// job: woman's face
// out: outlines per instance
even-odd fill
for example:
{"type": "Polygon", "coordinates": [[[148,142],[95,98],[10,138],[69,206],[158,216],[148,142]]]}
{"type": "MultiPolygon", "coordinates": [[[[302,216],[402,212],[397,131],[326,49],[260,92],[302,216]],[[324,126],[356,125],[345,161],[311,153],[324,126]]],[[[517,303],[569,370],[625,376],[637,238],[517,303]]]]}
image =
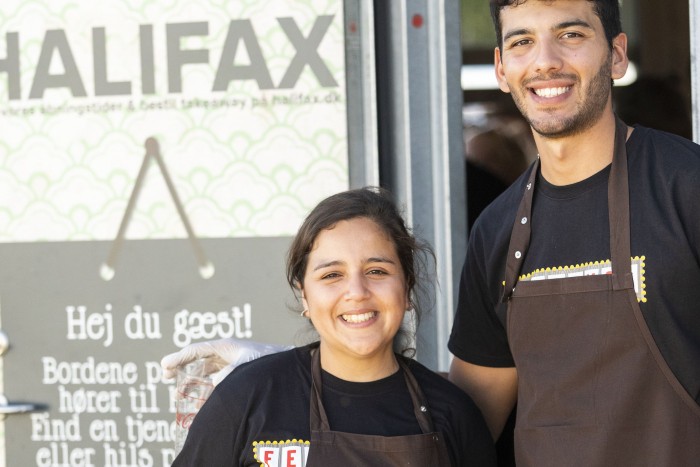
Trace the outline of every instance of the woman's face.
{"type": "Polygon", "coordinates": [[[404,274],[394,243],[374,221],[364,217],[338,222],[333,228],[321,231],[315,240],[307,262],[302,293],[303,303],[314,326],[320,335],[322,363],[331,357],[343,362],[380,360],[389,358],[393,360],[393,340],[401,325],[406,309],[409,305],[404,274]]]}

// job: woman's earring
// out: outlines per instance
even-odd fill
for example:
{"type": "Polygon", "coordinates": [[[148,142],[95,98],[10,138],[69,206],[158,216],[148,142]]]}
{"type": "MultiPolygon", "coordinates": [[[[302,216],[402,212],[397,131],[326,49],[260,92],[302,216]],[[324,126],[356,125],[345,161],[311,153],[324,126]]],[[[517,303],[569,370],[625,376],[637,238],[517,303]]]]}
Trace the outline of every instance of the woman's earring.
{"type": "Polygon", "coordinates": [[[308,313],[308,309],[304,309],[301,313],[301,317],[306,317],[307,313],[308,313]]]}

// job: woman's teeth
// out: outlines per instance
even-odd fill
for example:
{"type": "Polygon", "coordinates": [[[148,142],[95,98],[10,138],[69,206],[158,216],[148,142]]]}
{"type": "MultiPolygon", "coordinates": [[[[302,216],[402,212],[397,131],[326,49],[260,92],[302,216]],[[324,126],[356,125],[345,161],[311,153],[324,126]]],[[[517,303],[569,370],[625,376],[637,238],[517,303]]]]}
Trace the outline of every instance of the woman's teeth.
{"type": "Polygon", "coordinates": [[[347,322],[354,323],[360,323],[365,322],[371,319],[376,315],[376,311],[359,314],[341,315],[342,319],[347,322]]]}

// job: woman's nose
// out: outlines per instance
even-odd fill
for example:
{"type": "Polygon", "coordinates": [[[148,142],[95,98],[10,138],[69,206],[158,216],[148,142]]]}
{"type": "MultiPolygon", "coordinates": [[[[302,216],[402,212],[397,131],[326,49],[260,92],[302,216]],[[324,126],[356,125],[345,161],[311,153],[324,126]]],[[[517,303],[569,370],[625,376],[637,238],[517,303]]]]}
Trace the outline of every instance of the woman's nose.
{"type": "Polygon", "coordinates": [[[369,292],[367,281],[367,279],[364,274],[357,274],[349,277],[347,283],[347,287],[345,295],[345,299],[355,300],[362,299],[368,296],[369,292]]]}

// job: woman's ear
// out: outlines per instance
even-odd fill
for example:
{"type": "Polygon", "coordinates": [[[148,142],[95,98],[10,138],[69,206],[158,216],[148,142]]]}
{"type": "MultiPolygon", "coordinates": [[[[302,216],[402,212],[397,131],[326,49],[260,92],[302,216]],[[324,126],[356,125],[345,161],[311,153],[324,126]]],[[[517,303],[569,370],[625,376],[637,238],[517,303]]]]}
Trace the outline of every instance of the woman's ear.
{"type": "Polygon", "coordinates": [[[304,311],[309,309],[308,304],[306,299],[305,294],[303,289],[300,289],[301,295],[301,300],[304,311]]]}

